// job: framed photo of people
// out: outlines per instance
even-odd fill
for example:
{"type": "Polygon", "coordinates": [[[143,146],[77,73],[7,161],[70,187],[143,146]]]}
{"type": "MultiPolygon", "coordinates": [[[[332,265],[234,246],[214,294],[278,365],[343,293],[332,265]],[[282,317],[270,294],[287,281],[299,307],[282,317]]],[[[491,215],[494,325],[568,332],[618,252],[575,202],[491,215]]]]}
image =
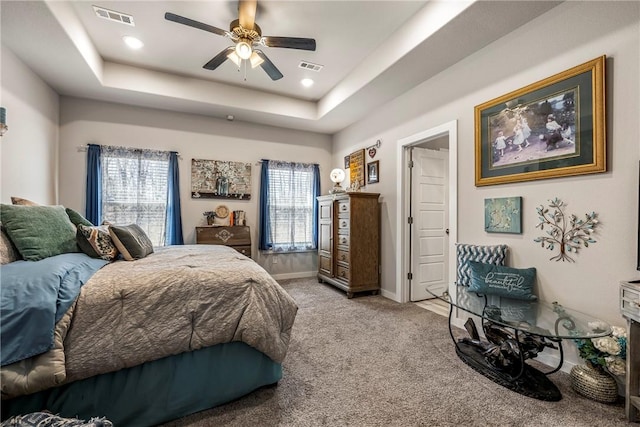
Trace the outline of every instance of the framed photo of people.
{"type": "Polygon", "coordinates": [[[475,107],[475,185],[480,186],[604,172],[606,171],[605,80],[605,55],[592,60],[482,104],[475,107]]]}

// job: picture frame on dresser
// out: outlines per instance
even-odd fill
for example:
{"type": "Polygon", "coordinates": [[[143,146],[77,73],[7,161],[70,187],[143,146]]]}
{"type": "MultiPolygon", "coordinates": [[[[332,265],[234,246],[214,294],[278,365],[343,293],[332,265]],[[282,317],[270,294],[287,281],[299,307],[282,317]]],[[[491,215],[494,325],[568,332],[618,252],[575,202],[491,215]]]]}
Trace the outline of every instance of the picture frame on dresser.
{"type": "Polygon", "coordinates": [[[354,152],[349,155],[349,170],[350,182],[352,186],[357,185],[357,189],[365,186],[365,149],[361,149],[354,152]]]}

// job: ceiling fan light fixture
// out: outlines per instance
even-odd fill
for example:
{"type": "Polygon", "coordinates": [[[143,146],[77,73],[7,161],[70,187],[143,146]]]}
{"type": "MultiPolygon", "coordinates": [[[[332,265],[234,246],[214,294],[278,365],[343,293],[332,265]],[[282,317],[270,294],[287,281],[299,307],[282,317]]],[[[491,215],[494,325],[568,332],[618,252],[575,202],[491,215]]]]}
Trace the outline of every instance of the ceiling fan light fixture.
{"type": "Polygon", "coordinates": [[[255,51],[251,53],[250,59],[251,67],[254,68],[255,68],[260,65],[264,62],[264,58],[263,60],[255,51]]]}
{"type": "Polygon", "coordinates": [[[240,67],[241,65],[242,60],[237,54],[235,50],[232,50],[227,56],[227,58],[231,60],[237,67],[240,67]]]}
{"type": "Polygon", "coordinates": [[[251,45],[247,40],[243,39],[236,44],[235,52],[241,59],[245,59],[245,60],[250,58],[252,53],[252,49],[251,45]]]}

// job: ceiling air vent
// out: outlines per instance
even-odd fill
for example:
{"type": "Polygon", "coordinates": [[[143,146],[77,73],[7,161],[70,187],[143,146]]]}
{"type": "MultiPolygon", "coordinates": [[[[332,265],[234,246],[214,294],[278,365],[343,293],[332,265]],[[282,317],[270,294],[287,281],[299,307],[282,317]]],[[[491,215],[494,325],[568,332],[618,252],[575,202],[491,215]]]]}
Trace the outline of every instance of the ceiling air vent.
{"type": "Polygon", "coordinates": [[[114,11],[97,6],[93,5],[93,8],[97,16],[104,19],[125,24],[132,26],[135,26],[134,21],[132,16],[119,12],[114,11]]]}
{"type": "Polygon", "coordinates": [[[323,65],[316,64],[305,61],[301,61],[299,64],[299,68],[301,68],[313,71],[319,72],[323,67],[323,65]]]}

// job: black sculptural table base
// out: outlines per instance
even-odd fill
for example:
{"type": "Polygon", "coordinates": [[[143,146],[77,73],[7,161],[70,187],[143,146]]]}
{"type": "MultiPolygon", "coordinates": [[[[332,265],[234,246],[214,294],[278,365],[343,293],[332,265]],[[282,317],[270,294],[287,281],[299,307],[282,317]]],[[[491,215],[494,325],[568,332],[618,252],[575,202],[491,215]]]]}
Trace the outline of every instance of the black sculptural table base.
{"type": "Polygon", "coordinates": [[[473,369],[494,382],[522,395],[545,401],[558,401],[562,399],[561,392],[547,376],[560,370],[564,362],[563,339],[587,339],[607,336],[612,333],[611,327],[603,321],[565,307],[557,303],[550,303],[513,300],[493,295],[491,297],[471,291],[466,286],[456,285],[455,302],[448,291],[439,296],[428,291],[433,295],[449,304],[448,328],[459,358],[473,369]],[[549,348],[557,352],[559,364],[547,372],[534,368],[528,361],[535,358],[543,351],[549,348]],[[454,307],[471,315],[463,325],[469,335],[462,337],[453,331],[454,307]],[[475,320],[480,320],[483,334],[480,334],[475,320]]]}
{"type": "Polygon", "coordinates": [[[477,346],[459,340],[456,344],[456,352],[460,359],[475,370],[496,383],[501,385],[511,390],[523,395],[545,401],[557,401],[561,400],[562,396],[556,385],[548,379],[546,375],[525,363],[523,374],[515,379],[507,373],[501,371],[490,365],[481,351],[477,346]]]}
{"type": "Polygon", "coordinates": [[[465,324],[469,338],[456,339],[453,333],[451,320],[453,311],[453,305],[451,305],[449,315],[449,331],[456,347],[456,352],[460,359],[475,370],[496,383],[523,395],[545,401],[559,401],[563,397],[557,387],[547,378],[548,374],[558,371],[563,364],[563,352],[560,340],[549,341],[543,337],[532,334],[519,334],[517,330],[511,331],[484,318],[483,327],[487,341],[481,341],[473,320],[469,318],[465,324]],[[538,353],[547,347],[556,348],[560,350],[560,361],[557,367],[550,372],[544,373],[527,364],[525,360],[536,357],[538,353]],[[558,347],[554,346],[553,342],[557,343],[558,347]]]}

